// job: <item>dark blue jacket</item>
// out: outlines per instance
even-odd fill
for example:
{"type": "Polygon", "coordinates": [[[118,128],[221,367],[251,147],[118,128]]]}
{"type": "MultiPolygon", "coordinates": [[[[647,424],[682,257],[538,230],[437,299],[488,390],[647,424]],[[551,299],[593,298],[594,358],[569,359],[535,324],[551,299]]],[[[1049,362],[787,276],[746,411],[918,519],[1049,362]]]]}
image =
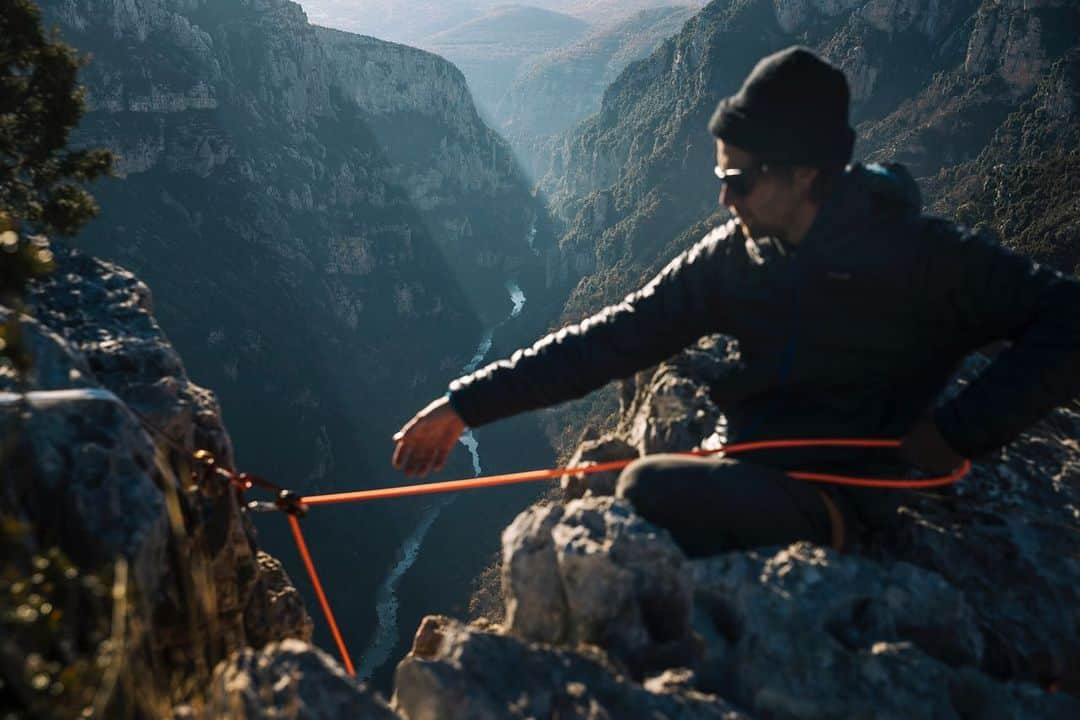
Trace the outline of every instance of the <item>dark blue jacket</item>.
{"type": "MultiPolygon", "coordinates": [[[[729,441],[802,437],[902,437],[937,398],[960,361],[972,351],[1001,339],[1012,343],[973,384],[934,412],[940,431],[957,453],[974,458],[1003,446],[1054,407],[1080,394],[1080,284],[953,223],[920,215],[919,189],[902,166],[853,165],[846,171],[801,243],[792,247],[772,238],[748,242],[731,222],[717,228],[680,255],[643,288],[581,322],[566,328],[450,384],[450,403],[470,426],[580,397],[610,381],[654,365],[707,334],[724,333],[739,339],[742,363],[737,370],[711,389],[729,422],[729,441]]],[[[789,461],[808,469],[804,454],[789,461]]],[[[815,454],[827,468],[830,453],[815,454]]]]}

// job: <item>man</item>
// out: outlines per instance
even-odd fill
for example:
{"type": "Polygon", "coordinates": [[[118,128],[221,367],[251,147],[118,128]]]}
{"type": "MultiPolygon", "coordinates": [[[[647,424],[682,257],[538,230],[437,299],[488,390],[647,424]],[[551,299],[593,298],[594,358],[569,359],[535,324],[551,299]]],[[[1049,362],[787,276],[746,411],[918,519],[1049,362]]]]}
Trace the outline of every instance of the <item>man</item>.
{"type": "Polygon", "coordinates": [[[1080,283],[998,247],[959,226],[921,215],[918,189],[903,167],[848,165],[855,136],[848,123],[849,92],[843,73],[805,48],[793,47],[762,59],[736,94],[720,102],[708,127],[716,139],[716,173],[721,181],[720,201],[733,217],[671,262],[656,278],[621,302],[451,384],[448,395],[428,405],[395,436],[394,466],[414,476],[439,468],[465,428],[584,395],[608,381],[654,365],[707,334],[725,333],[740,340],[741,365],[710,391],[728,420],[728,442],[786,438],[903,438],[900,452],[844,449],[757,452],[730,459],[692,459],[669,455],[642,459],[628,467],[619,479],[617,494],[630,499],[640,514],[668,530],[688,554],[701,555],[741,547],[806,540],[843,547],[857,527],[876,527],[892,518],[903,491],[814,485],[789,478],[784,472],[795,469],[865,475],[918,470],[939,475],[1004,445],[1053,408],[1080,393],[1080,283]],[[959,362],[970,352],[1002,339],[1011,344],[980,377],[955,398],[935,408],[935,402],[959,362]]]}

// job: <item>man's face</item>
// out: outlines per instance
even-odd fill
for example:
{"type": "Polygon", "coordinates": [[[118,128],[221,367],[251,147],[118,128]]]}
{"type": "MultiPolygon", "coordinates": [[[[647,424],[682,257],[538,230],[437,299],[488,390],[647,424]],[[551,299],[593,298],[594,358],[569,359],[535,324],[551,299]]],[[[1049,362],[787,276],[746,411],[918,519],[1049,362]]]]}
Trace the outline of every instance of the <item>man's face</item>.
{"type": "Polygon", "coordinates": [[[799,206],[805,202],[805,194],[789,173],[761,172],[759,163],[750,153],[717,139],[717,165],[721,170],[742,169],[749,173],[752,184],[750,192],[744,195],[736,194],[726,183],[722,188],[718,201],[735,216],[744,235],[748,238],[758,238],[770,236],[784,237],[799,206]]]}

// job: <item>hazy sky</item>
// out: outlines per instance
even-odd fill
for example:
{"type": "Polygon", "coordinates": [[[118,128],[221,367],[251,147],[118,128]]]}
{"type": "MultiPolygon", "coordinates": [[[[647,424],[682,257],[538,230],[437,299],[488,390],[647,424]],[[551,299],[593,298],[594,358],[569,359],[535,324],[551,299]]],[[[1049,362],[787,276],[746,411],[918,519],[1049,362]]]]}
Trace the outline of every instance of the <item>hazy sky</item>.
{"type": "Polygon", "coordinates": [[[570,14],[591,23],[615,22],[647,7],[678,5],[702,7],[708,0],[527,0],[520,2],[508,2],[504,0],[298,0],[313,23],[401,42],[414,41],[478,16],[493,7],[510,4],[527,5],[570,14]]]}

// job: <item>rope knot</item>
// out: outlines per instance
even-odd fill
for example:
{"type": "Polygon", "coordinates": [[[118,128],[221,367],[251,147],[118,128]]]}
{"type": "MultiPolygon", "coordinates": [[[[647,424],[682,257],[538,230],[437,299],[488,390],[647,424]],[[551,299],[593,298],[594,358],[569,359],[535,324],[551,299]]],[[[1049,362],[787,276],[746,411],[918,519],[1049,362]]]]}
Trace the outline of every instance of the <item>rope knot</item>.
{"type": "Polygon", "coordinates": [[[283,489],[278,493],[274,503],[277,509],[285,513],[300,518],[307,516],[308,508],[302,501],[301,496],[292,491],[283,489]]]}

